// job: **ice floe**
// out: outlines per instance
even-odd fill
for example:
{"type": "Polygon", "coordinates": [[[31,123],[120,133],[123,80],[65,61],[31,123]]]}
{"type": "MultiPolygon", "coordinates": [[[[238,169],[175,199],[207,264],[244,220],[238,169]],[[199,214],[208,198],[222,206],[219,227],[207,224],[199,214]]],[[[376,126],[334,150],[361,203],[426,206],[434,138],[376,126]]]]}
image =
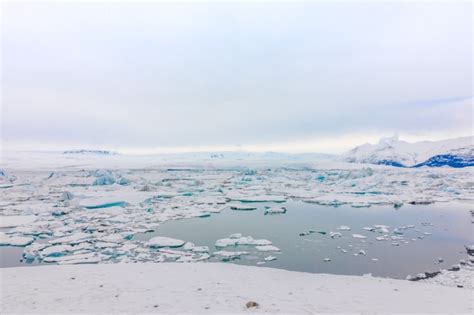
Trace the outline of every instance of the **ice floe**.
{"type": "Polygon", "coordinates": [[[25,236],[5,235],[7,234],[0,232],[0,246],[26,246],[30,244],[34,241],[34,238],[25,236]]]}
{"type": "Polygon", "coordinates": [[[147,246],[154,248],[167,247],[180,247],[184,245],[185,241],[177,239],[166,237],[159,236],[151,238],[147,243],[147,246]]]}
{"type": "Polygon", "coordinates": [[[0,216],[0,228],[10,228],[19,226],[26,225],[33,223],[37,218],[36,216],[32,215],[19,215],[13,216],[0,216]]]}

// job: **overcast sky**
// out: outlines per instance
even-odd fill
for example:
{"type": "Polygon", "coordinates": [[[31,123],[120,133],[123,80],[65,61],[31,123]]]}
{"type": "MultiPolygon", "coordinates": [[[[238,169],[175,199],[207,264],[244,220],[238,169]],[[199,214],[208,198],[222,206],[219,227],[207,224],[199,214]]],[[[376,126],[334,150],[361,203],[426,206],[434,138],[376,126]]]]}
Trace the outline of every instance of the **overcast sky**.
{"type": "Polygon", "coordinates": [[[364,142],[374,142],[380,137],[397,133],[405,140],[438,139],[472,134],[473,121],[472,36],[472,4],[468,2],[358,2],[277,3],[209,3],[189,4],[157,3],[110,3],[54,4],[2,3],[2,109],[2,137],[4,146],[28,148],[100,148],[124,150],[128,152],[197,150],[246,150],[309,151],[337,153],[364,142]]]}

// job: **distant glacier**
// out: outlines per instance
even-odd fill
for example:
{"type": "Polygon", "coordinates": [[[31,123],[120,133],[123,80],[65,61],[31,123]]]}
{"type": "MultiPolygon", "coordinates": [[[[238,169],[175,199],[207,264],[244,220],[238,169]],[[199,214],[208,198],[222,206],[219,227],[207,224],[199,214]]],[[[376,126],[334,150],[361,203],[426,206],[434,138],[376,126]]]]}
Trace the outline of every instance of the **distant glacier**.
{"type": "Polygon", "coordinates": [[[439,167],[446,166],[456,168],[474,166],[474,147],[473,143],[474,137],[471,136],[439,141],[426,141],[411,143],[399,140],[398,137],[382,138],[377,145],[367,144],[358,146],[339,157],[346,162],[375,164],[380,165],[388,165],[398,167],[420,167],[424,166],[431,167],[439,167]]]}

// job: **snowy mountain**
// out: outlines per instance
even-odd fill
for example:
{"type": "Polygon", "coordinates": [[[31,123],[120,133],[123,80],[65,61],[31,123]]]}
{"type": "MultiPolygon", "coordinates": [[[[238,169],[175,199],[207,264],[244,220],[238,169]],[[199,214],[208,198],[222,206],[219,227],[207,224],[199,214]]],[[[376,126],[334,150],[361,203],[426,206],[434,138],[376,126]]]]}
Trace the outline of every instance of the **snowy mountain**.
{"type": "Polygon", "coordinates": [[[396,137],[382,138],[377,145],[365,144],[354,148],[340,157],[343,161],[361,163],[365,163],[403,167],[414,167],[427,166],[432,167],[447,166],[459,168],[459,167],[474,166],[474,137],[471,136],[439,141],[426,141],[411,143],[401,141],[396,137]]]}

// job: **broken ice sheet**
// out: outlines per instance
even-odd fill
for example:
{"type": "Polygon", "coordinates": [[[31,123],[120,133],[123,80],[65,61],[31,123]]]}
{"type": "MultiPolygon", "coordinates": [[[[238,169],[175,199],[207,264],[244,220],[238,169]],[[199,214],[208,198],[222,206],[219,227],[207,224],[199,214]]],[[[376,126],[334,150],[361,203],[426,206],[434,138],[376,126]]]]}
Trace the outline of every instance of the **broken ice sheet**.
{"type": "Polygon", "coordinates": [[[14,215],[12,216],[0,216],[0,228],[10,228],[19,226],[28,225],[34,222],[37,218],[35,215],[14,215]]]}
{"type": "Polygon", "coordinates": [[[26,246],[34,242],[34,238],[30,237],[12,235],[8,235],[2,232],[0,232],[0,246],[26,246]]]}

